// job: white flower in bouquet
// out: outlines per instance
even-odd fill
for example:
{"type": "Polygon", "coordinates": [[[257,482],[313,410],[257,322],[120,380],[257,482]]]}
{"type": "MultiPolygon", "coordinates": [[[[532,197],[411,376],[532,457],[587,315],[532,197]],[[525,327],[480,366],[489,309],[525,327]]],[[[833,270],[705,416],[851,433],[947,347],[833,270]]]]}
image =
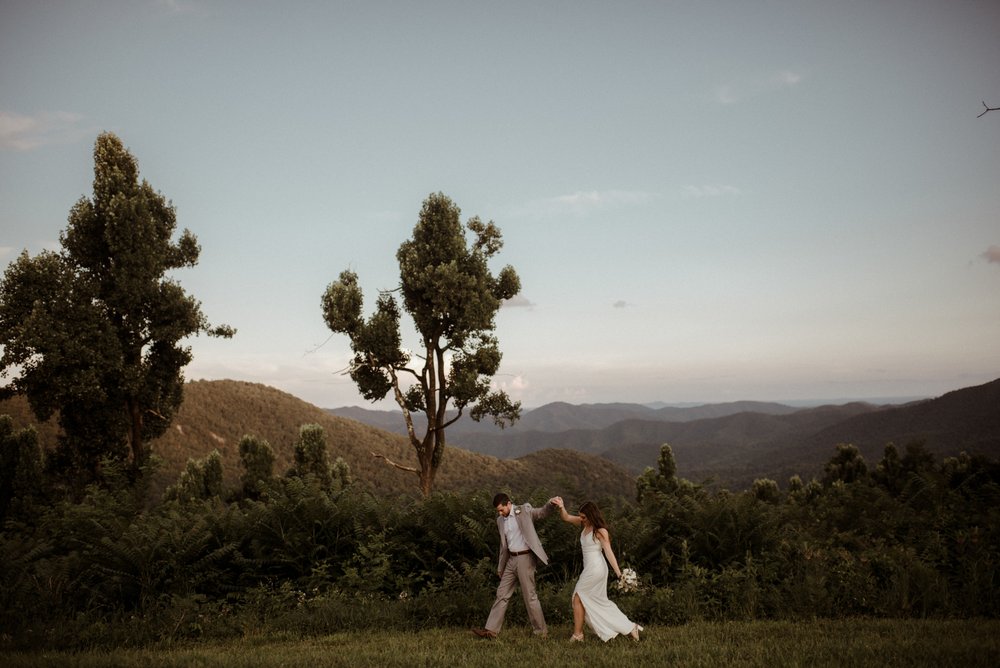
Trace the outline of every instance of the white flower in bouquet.
{"type": "Polygon", "coordinates": [[[617,583],[617,587],[620,592],[627,593],[631,593],[639,590],[640,584],[636,571],[630,568],[626,568],[621,571],[621,576],[617,583]]]}

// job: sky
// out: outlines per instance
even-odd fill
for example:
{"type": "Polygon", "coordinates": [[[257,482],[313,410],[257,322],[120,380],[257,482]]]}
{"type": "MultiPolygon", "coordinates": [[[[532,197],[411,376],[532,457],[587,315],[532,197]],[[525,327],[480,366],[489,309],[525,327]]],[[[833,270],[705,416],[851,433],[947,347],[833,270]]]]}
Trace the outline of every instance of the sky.
{"type": "MultiPolygon", "coordinates": [[[[399,286],[396,250],[412,233],[422,202],[432,192],[446,193],[468,217],[495,221],[505,240],[492,268],[512,265],[521,277],[522,292],[497,313],[496,331],[504,357],[494,383],[529,408],[549,403],[791,401],[933,396],[1000,378],[1000,111],[977,116],[1000,103],[1000,3],[985,1],[683,1],[497,0],[313,2],[250,0],[0,0],[0,268],[21,254],[55,249],[73,203],[92,194],[94,139],[103,131],[115,132],[138,160],[141,176],[175,205],[179,229],[188,228],[202,245],[199,265],[175,274],[212,323],[238,328],[234,340],[194,337],[186,379],[233,379],[268,384],[321,407],[368,406],[344,371],[351,356],[348,339],[327,330],[319,303],[324,290],[345,268],[357,272],[370,315],[379,291],[399,286]]],[[[403,321],[406,346],[419,348],[411,323],[403,321]]]]}

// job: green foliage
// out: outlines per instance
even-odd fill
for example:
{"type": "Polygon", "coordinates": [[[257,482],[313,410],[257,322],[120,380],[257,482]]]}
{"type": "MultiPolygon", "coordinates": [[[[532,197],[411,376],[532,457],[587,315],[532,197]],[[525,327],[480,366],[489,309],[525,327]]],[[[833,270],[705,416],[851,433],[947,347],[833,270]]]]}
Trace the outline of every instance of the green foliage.
{"type": "Polygon", "coordinates": [[[343,457],[338,456],[334,461],[330,468],[331,474],[331,489],[334,491],[339,491],[347,488],[353,483],[354,479],[349,464],[345,461],[343,457]]]}
{"type": "Polygon", "coordinates": [[[417,369],[410,366],[411,354],[403,348],[400,327],[401,310],[391,291],[379,294],[374,314],[366,321],[362,315],[364,298],[355,273],[346,270],[326,290],[322,298],[323,317],[331,331],[349,336],[354,354],[349,371],[363,397],[376,402],[391,393],[402,410],[419,467],[407,469],[418,473],[422,495],[429,495],[445,449],[445,428],[467,410],[475,421],[490,416],[500,427],[518,420],[521,406],[504,392],[491,389],[490,380],[499,370],[501,355],[497,339],[493,335],[496,314],[504,300],[514,297],[521,288],[515,269],[507,265],[494,277],[487,263],[503,246],[500,232],[493,222],[485,223],[475,216],[464,227],[473,235],[470,245],[461,224],[459,207],[440,192],[425,199],[411,239],[401,245],[396,255],[400,269],[400,289],[404,309],[414,322],[423,349],[417,369]],[[427,418],[425,434],[421,437],[415,431],[411,412],[422,411],[427,418]],[[446,417],[451,404],[458,410],[458,417],[446,417]]]}
{"type": "Polygon", "coordinates": [[[758,501],[775,504],[779,502],[781,498],[781,494],[777,484],[774,480],[766,479],[756,479],[753,484],[750,491],[750,495],[758,501]]]}
{"type": "Polygon", "coordinates": [[[167,489],[164,497],[166,501],[175,500],[186,501],[218,498],[223,495],[223,473],[221,456],[218,450],[214,450],[202,460],[189,459],[186,468],[181,474],[176,485],[167,489]]]}
{"type": "Polygon", "coordinates": [[[315,424],[302,425],[299,432],[299,438],[294,445],[294,456],[295,464],[288,474],[294,476],[307,477],[312,476],[323,490],[330,490],[333,486],[333,476],[327,453],[327,447],[322,426],[315,424]]]}
{"type": "Polygon", "coordinates": [[[240,441],[238,448],[243,472],[240,477],[241,491],[243,497],[251,499],[258,499],[270,489],[274,481],[273,469],[275,458],[274,452],[270,445],[267,441],[246,434],[240,441]]]}
{"type": "Polygon", "coordinates": [[[653,495],[667,495],[676,492],[679,484],[676,474],[677,468],[672,449],[669,444],[665,443],[661,445],[657,469],[647,468],[640,476],[637,482],[638,497],[640,502],[646,497],[653,495]]]}
{"type": "Polygon", "coordinates": [[[852,444],[837,444],[836,449],[836,455],[829,461],[824,469],[823,484],[831,484],[836,482],[849,483],[865,480],[868,476],[868,468],[858,448],[852,444]]]}
{"type": "Polygon", "coordinates": [[[32,427],[14,430],[12,417],[0,414],[0,525],[8,518],[25,518],[30,515],[36,501],[43,496],[42,456],[38,443],[37,433],[32,427]]]}
{"type": "Polygon", "coordinates": [[[31,620],[9,618],[30,601],[35,616],[89,613],[98,617],[126,612],[142,613],[160,604],[163,599],[198,592],[218,594],[227,568],[222,566],[235,552],[235,543],[226,542],[216,529],[219,515],[225,516],[223,507],[200,504],[168,504],[154,513],[140,513],[131,494],[91,485],[80,503],[60,502],[41,516],[36,526],[0,534],[0,550],[12,568],[4,574],[3,590],[15,599],[4,600],[4,622],[16,627],[31,620]]]}
{"type": "Polygon", "coordinates": [[[274,579],[304,582],[318,574],[335,578],[343,574],[342,566],[354,553],[371,520],[370,502],[366,497],[335,498],[312,477],[295,477],[283,478],[263,500],[248,503],[243,512],[246,529],[243,535],[243,551],[253,568],[243,574],[243,579],[252,582],[274,579]]]}
{"type": "MultiPolygon", "coordinates": [[[[481,624],[494,595],[497,539],[490,491],[435,493],[425,498],[376,496],[355,485],[325,487],[318,476],[309,474],[272,479],[258,496],[214,494],[207,500],[192,494],[146,509],[117,486],[90,486],[81,503],[58,502],[30,524],[9,523],[0,535],[0,558],[8,567],[0,571],[0,624],[19,647],[133,642],[263,633],[325,633],[340,629],[423,629],[437,626],[481,624]],[[141,623],[122,625],[131,615],[141,623]]],[[[638,571],[643,587],[636,593],[611,595],[627,614],[645,624],[677,624],[701,621],[866,617],[1000,617],[1000,462],[964,455],[938,463],[915,450],[907,483],[898,491],[879,485],[876,478],[791,485],[783,496],[771,480],[746,493],[714,492],[674,476],[671,486],[644,495],[641,503],[601,502],[619,562],[638,571]]],[[[553,518],[535,523],[552,562],[538,571],[539,594],[551,624],[570,624],[570,593],[581,568],[577,528],[553,518]]],[[[513,605],[507,628],[525,624],[523,608],[513,605]]],[[[315,444],[319,431],[300,430],[300,441],[315,444]]],[[[245,452],[267,452],[257,440],[247,438],[245,452]]],[[[540,490],[522,498],[542,503],[550,491],[540,490]]]]}
{"type": "Polygon", "coordinates": [[[93,198],[81,198],[72,208],[66,230],[60,236],[61,252],[43,252],[32,259],[25,251],[8,267],[0,284],[0,366],[5,376],[12,369],[19,370],[9,389],[27,396],[36,415],[43,421],[56,414],[64,433],[59,448],[48,463],[64,473],[76,492],[99,475],[98,463],[104,456],[128,460],[132,477],[136,477],[149,457],[148,442],[164,432],[181,401],[183,381],[181,370],[191,359],[190,349],[181,346],[182,339],[199,332],[231,337],[233,331],[226,327],[210,328],[197,302],[167,275],[174,270],[196,265],[200,251],[194,236],[185,229],[175,243],[176,213],[168,201],[138,176],[138,163],[114,134],[104,132],[95,141],[93,198]]]}

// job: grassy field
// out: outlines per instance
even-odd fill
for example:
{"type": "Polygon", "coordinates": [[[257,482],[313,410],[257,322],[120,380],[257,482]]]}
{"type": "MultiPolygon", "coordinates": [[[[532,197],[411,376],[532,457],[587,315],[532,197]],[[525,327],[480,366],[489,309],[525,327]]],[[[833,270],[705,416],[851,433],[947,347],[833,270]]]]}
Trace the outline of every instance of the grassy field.
{"type": "Polygon", "coordinates": [[[569,627],[551,627],[549,639],[534,638],[526,627],[508,628],[497,641],[478,640],[466,629],[438,629],[411,633],[389,632],[379,634],[351,632],[304,639],[272,636],[246,637],[232,641],[161,645],[146,648],[81,652],[0,653],[0,664],[12,668],[19,666],[286,666],[515,666],[530,667],[575,665],[624,667],[660,665],[683,666],[879,666],[960,666],[964,668],[1000,665],[1000,620],[852,620],[797,622],[693,623],[678,627],[647,628],[640,644],[621,637],[604,644],[590,634],[584,643],[568,643],[569,627]]]}

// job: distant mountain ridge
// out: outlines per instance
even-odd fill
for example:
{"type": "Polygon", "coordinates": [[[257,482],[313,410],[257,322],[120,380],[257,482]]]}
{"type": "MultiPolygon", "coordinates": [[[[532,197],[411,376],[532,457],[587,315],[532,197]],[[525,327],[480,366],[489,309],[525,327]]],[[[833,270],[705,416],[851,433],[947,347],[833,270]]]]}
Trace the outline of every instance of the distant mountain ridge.
{"type": "MultiPolygon", "coordinates": [[[[600,429],[628,419],[681,422],[718,417],[744,412],[780,415],[793,413],[800,409],[778,403],[747,401],[677,407],[651,408],[640,404],[616,403],[575,405],[564,402],[553,402],[534,409],[522,411],[522,417],[517,423],[502,430],[486,420],[478,424],[470,419],[464,419],[450,428],[449,434],[485,433],[494,434],[534,431],[549,433],[578,429],[600,429]]],[[[375,410],[353,406],[326,410],[331,414],[359,421],[395,433],[406,434],[401,412],[391,410],[375,410]]],[[[423,426],[422,416],[417,414],[415,424],[423,426]]]]}
{"type": "MultiPolygon", "coordinates": [[[[900,447],[917,440],[938,456],[953,456],[962,451],[993,457],[1000,456],[1000,379],[983,385],[957,390],[936,398],[889,406],[860,402],[804,408],[764,402],[737,402],[656,409],[636,404],[550,404],[528,411],[515,426],[500,430],[492,425],[463,420],[449,428],[449,440],[468,450],[500,457],[520,457],[540,449],[567,449],[598,455],[635,473],[655,464],[662,443],[670,443],[681,475],[696,480],[713,478],[732,488],[743,488],[761,476],[783,481],[795,473],[805,478],[819,474],[839,443],[854,443],[873,467],[889,441],[900,447]]],[[[355,409],[330,409],[330,413],[377,421],[387,430],[401,430],[402,417],[398,412],[355,409]]]]}

